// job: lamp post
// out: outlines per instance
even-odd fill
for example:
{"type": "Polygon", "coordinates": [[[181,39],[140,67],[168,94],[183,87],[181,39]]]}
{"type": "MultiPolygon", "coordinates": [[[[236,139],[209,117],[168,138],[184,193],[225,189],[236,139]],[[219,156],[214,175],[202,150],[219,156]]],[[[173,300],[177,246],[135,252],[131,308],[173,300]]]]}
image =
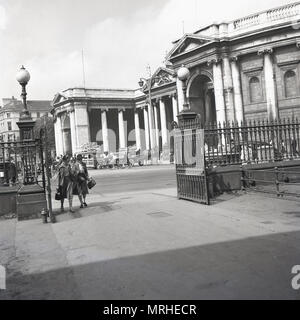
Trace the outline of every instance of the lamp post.
{"type": "MultiPolygon", "coordinates": [[[[27,101],[26,99],[27,95],[26,90],[26,86],[30,79],[30,75],[23,65],[16,75],[16,79],[22,87],[21,97],[23,102],[23,110],[21,114],[19,122],[17,124],[20,130],[20,141],[23,143],[29,140],[33,140],[33,129],[35,122],[31,117],[27,107],[27,101]]],[[[31,184],[35,184],[35,172],[31,165],[30,159],[31,155],[24,147],[23,150],[22,155],[24,167],[24,172],[23,181],[24,185],[31,184]]]]}
{"type": "Polygon", "coordinates": [[[180,81],[182,82],[183,100],[183,110],[179,113],[177,117],[180,123],[181,122],[187,120],[192,120],[196,118],[196,113],[190,110],[189,104],[187,98],[187,80],[190,76],[190,72],[188,68],[183,65],[182,65],[177,72],[177,76],[180,81]]]}
{"type": "Polygon", "coordinates": [[[23,185],[19,188],[16,199],[17,212],[18,220],[21,220],[39,216],[43,208],[46,208],[47,204],[44,190],[37,182],[38,175],[37,172],[37,164],[36,160],[37,156],[37,151],[41,151],[41,143],[34,140],[33,129],[35,122],[31,117],[27,105],[27,99],[26,86],[30,79],[30,75],[23,65],[16,75],[16,79],[22,87],[21,97],[23,102],[23,109],[17,124],[20,130],[20,143],[18,143],[23,166],[23,185]]]}
{"type": "MultiPolygon", "coordinates": [[[[158,82],[162,77],[158,76],[152,76],[150,71],[149,72],[150,76],[148,79],[144,78],[141,77],[138,83],[142,90],[146,83],[146,87],[148,88],[148,96],[149,114],[151,111],[152,104],[152,100],[151,91],[152,81],[158,82]]],[[[153,134],[153,130],[151,122],[150,124],[150,137],[151,135],[150,142],[150,147],[151,151],[153,147],[151,144],[152,139],[154,142],[153,134]]],[[[159,146],[157,146],[158,150],[158,154],[159,152],[159,146]]],[[[150,115],[151,117],[153,116],[151,115],[150,115]]],[[[150,70],[150,66],[149,69],[150,70]]],[[[154,152],[155,154],[155,151],[154,152]]],[[[159,155],[158,156],[159,158],[159,155]]]]}
{"type": "Polygon", "coordinates": [[[18,72],[16,76],[17,81],[18,81],[22,88],[21,96],[23,103],[23,110],[20,117],[20,121],[17,124],[20,129],[20,139],[21,141],[28,140],[32,140],[33,138],[33,128],[35,123],[32,119],[28,110],[26,97],[27,97],[26,89],[26,85],[27,85],[30,79],[30,75],[28,71],[22,66],[20,70],[18,72]]]}

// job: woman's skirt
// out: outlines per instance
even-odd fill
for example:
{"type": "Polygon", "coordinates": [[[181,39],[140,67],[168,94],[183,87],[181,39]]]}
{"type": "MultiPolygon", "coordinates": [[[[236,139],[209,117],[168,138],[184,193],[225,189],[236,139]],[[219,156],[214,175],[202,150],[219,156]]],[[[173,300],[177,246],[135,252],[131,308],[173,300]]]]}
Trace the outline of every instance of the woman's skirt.
{"type": "Polygon", "coordinates": [[[78,175],[76,183],[74,183],[73,192],[74,195],[82,195],[84,196],[89,193],[87,183],[87,181],[84,176],[78,175]]]}
{"type": "Polygon", "coordinates": [[[73,192],[73,183],[71,179],[67,176],[65,178],[64,176],[63,184],[59,187],[62,198],[70,198],[72,196],[73,192]]]}

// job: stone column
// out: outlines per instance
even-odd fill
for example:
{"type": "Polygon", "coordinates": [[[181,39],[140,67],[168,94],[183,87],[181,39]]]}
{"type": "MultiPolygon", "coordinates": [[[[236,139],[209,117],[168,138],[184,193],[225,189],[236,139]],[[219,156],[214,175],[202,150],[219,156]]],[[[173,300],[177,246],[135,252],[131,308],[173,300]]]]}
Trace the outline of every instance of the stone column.
{"type": "Polygon", "coordinates": [[[222,125],[225,120],[226,122],[226,115],[224,99],[224,89],[223,84],[222,69],[221,64],[219,59],[214,59],[207,64],[212,64],[213,66],[213,75],[215,100],[216,108],[216,112],[217,122],[220,122],[222,125]]]}
{"type": "Polygon", "coordinates": [[[63,143],[62,126],[61,119],[60,115],[57,115],[55,125],[55,135],[57,140],[56,143],[56,150],[57,156],[63,155],[63,143]]]}
{"type": "Polygon", "coordinates": [[[141,141],[140,128],[139,119],[139,115],[137,110],[135,110],[134,115],[135,130],[136,142],[136,148],[137,150],[141,149],[141,141]]]}
{"type": "Polygon", "coordinates": [[[143,108],[144,118],[145,135],[145,142],[146,150],[150,150],[149,135],[149,127],[148,112],[146,106],[143,108]]]}
{"type": "Polygon", "coordinates": [[[75,113],[75,124],[77,136],[77,148],[79,149],[85,144],[90,142],[90,134],[89,121],[87,108],[87,104],[85,103],[76,102],[74,103],[75,113]]]}
{"type": "Polygon", "coordinates": [[[151,149],[155,148],[156,147],[155,130],[154,118],[153,111],[152,100],[148,105],[148,111],[149,125],[149,129],[150,139],[151,149]]]}
{"type": "Polygon", "coordinates": [[[123,114],[124,110],[123,109],[119,109],[121,110],[118,110],[118,115],[119,133],[119,148],[126,148],[126,141],[125,132],[124,119],[123,114]]]}
{"type": "Polygon", "coordinates": [[[273,49],[269,48],[258,51],[258,55],[263,55],[264,57],[264,70],[265,82],[266,94],[267,106],[268,120],[271,121],[278,119],[278,114],[279,116],[277,104],[276,90],[274,78],[273,64],[272,59],[272,55],[273,49]]]}
{"type": "Polygon", "coordinates": [[[172,101],[173,117],[173,121],[177,121],[176,122],[178,121],[177,117],[178,113],[178,109],[176,95],[175,93],[173,94],[172,95],[172,101]]]}
{"type": "Polygon", "coordinates": [[[166,116],[165,101],[161,98],[159,99],[160,115],[161,125],[162,141],[162,145],[165,146],[168,142],[168,132],[167,127],[166,116]]]}
{"type": "Polygon", "coordinates": [[[106,110],[101,110],[101,116],[102,130],[103,146],[103,150],[104,152],[108,152],[109,150],[108,130],[107,121],[107,117],[106,110]]]}
{"type": "Polygon", "coordinates": [[[223,58],[223,70],[224,78],[223,76],[224,82],[224,95],[227,114],[226,120],[233,121],[235,120],[234,113],[234,106],[233,85],[232,72],[228,55],[223,58]]]}
{"type": "Polygon", "coordinates": [[[235,120],[239,123],[241,123],[241,121],[244,121],[244,114],[243,107],[242,94],[240,77],[240,73],[238,64],[237,59],[238,61],[238,57],[232,57],[231,60],[232,77],[233,83],[234,98],[235,112],[235,120]]]}
{"type": "Polygon", "coordinates": [[[159,146],[159,132],[158,117],[158,109],[157,105],[155,105],[153,106],[154,110],[155,126],[155,137],[156,145],[159,146]]]}
{"type": "Polygon", "coordinates": [[[70,116],[70,123],[71,135],[72,151],[73,154],[77,152],[77,137],[76,133],[75,118],[75,112],[73,111],[71,111],[70,116]]]}

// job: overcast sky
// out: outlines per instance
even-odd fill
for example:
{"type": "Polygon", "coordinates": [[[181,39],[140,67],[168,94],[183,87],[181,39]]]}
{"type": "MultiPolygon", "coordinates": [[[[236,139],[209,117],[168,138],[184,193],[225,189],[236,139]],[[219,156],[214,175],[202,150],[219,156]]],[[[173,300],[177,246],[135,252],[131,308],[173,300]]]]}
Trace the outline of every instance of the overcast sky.
{"type": "Polygon", "coordinates": [[[172,46],[171,42],[182,36],[184,23],[184,32],[191,32],[214,22],[227,21],[266,9],[293,2],[288,0],[217,0],[204,1],[200,0],[82,0],[0,0],[0,98],[14,96],[20,98],[20,88],[14,76],[22,64],[31,72],[31,79],[27,89],[29,99],[52,99],[58,91],[83,84],[82,69],[82,50],[84,50],[86,87],[136,88],[139,77],[147,75],[146,66],[150,64],[152,72],[163,63],[165,54],[172,46]]]}

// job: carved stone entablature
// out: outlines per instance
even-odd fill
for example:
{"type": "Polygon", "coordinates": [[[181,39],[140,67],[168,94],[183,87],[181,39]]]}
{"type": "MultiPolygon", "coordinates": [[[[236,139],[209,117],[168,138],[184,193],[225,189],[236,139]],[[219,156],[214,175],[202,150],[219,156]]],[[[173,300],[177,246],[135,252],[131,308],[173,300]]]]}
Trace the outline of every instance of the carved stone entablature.
{"type": "Polygon", "coordinates": [[[273,52],[273,48],[263,48],[258,50],[258,55],[261,56],[259,55],[272,54],[273,52]]]}
{"type": "Polygon", "coordinates": [[[239,55],[234,55],[236,56],[231,56],[230,58],[230,62],[237,62],[239,59],[239,55]]]}
{"type": "Polygon", "coordinates": [[[207,61],[207,66],[210,66],[215,64],[216,65],[220,63],[221,63],[222,59],[220,58],[215,58],[207,61]]]}

